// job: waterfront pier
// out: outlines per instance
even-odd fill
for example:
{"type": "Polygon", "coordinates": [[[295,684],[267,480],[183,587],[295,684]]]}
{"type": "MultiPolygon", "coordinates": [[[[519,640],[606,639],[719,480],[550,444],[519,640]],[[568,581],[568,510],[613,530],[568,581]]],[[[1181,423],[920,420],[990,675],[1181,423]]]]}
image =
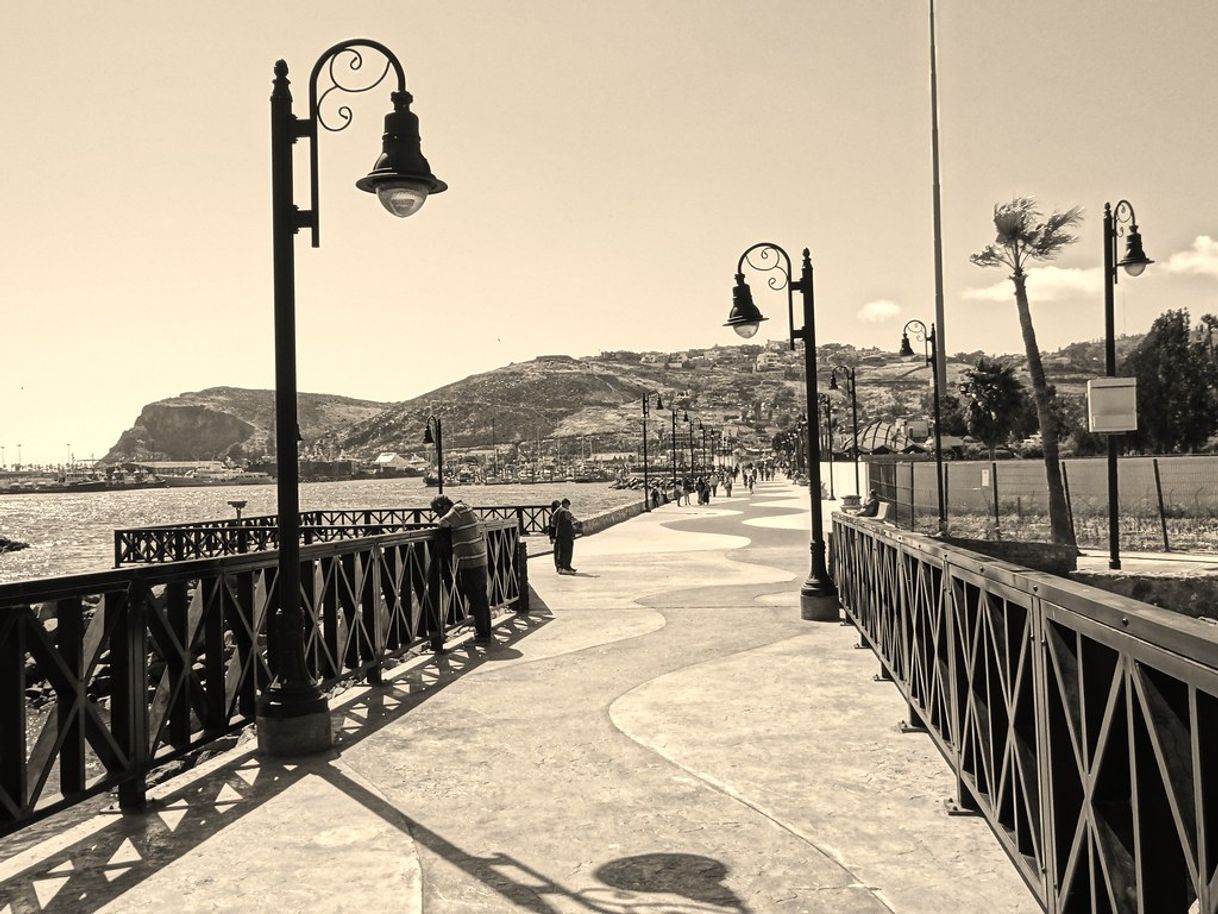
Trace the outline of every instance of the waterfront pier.
{"type": "Polygon", "coordinates": [[[122,814],[103,795],[5,838],[0,912],[178,911],[711,912],[934,912],[949,909],[1031,913],[1039,908],[982,819],[945,816],[942,801],[955,793],[955,778],[926,736],[897,732],[906,705],[891,684],[872,680],[878,665],[851,627],[800,621],[797,585],[806,561],[807,500],[796,487],[775,482],[701,508],[669,505],[577,542],[574,577],[554,575],[546,555],[530,560],[531,612],[499,614],[492,648],[476,648],[455,630],[443,656],[424,655],[384,671],[382,685],[352,687],[331,699],[337,746],[327,755],[296,760],[262,759],[249,738],[150,790],[145,811],[122,814]]]}

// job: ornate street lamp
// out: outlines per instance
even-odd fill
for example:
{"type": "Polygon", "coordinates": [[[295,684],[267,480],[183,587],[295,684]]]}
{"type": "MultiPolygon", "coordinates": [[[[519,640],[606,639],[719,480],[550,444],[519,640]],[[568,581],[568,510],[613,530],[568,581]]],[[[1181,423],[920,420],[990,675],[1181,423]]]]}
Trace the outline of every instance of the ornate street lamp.
{"type": "Polygon", "coordinates": [[[770,274],[766,284],[773,290],[787,289],[790,348],[795,351],[797,338],[803,341],[806,381],[806,403],[809,420],[807,439],[811,509],[811,570],[801,589],[801,617],[806,620],[835,621],[839,619],[839,604],[836,588],[827,567],[820,494],[819,433],[816,381],[816,351],[813,272],[808,248],[803,249],[801,276],[795,281],[790,256],[779,246],[767,242],[754,245],[745,250],[738,261],[732,308],[725,326],[730,326],[743,338],[752,338],[764,318],[754,304],[744,274],[746,264],[753,270],[770,274]],[[795,330],[793,296],[795,291],[801,292],[803,309],[803,328],[795,330]]]}
{"type": "MultiPolygon", "coordinates": [[[[947,521],[944,486],[944,473],[941,443],[941,416],[938,362],[940,355],[936,345],[935,326],[933,321],[929,328],[920,320],[914,319],[907,322],[904,327],[899,355],[907,359],[915,356],[909,338],[909,332],[912,327],[917,339],[923,342],[925,361],[932,369],[933,383],[934,426],[938,516],[938,527],[940,535],[947,535],[947,521]]],[[[911,503],[914,496],[911,490],[911,503]]]]}
{"type": "Polygon", "coordinates": [[[833,430],[834,432],[831,394],[827,392],[818,395],[825,408],[825,443],[828,454],[829,476],[828,494],[830,500],[835,500],[834,476],[833,467],[834,463],[833,444],[833,430]]]}
{"type": "Polygon", "coordinates": [[[697,469],[695,464],[694,451],[694,445],[693,424],[686,409],[684,412],[683,421],[687,427],[687,436],[689,455],[689,471],[693,476],[697,476],[697,469]]]}
{"type": "Polygon", "coordinates": [[[646,512],[651,510],[648,457],[648,434],[647,423],[650,413],[650,397],[655,393],[657,410],[664,409],[660,393],[650,391],[642,396],[642,449],[644,476],[644,507],[646,512]]]}
{"type": "Polygon", "coordinates": [[[394,110],[385,118],[382,151],[371,172],[355,184],[358,188],[375,194],[388,211],[402,218],[415,212],[430,194],[442,192],[447,186],[433,175],[420,147],[417,117],[408,109],[413,98],[406,90],[404,70],[396,57],[385,46],[364,38],[335,44],[319,57],[310,74],[308,113],[302,120],[293,114],[287,63],[275,62],[271,110],[272,201],[276,400],[277,498],[279,553],[276,589],[279,604],[270,621],[271,684],[262,692],[257,709],[257,733],[260,750],[273,754],[297,754],[328,749],[332,741],[327,700],[306,666],[304,648],[305,617],[301,603],[300,537],[295,308],[294,236],[301,228],[310,228],[313,247],[319,246],[318,143],[319,127],[335,133],[346,128],[353,117],[347,105],[337,108],[337,122],[328,122],[322,105],[332,93],[366,92],[381,84],[392,70],[397,88],[389,94],[394,110]],[[299,210],[294,201],[293,146],[300,138],[309,140],[311,208],[299,210]],[[387,64],[371,84],[357,87],[343,82],[338,71],[340,60],[352,76],[362,68],[365,50],[383,55],[387,64]],[[319,93],[319,76],[330,83],[319,93]]]}
{"type": "Polygon", "coordinates": [[[849,366],[838,364],[831,369],[829,381],[829,390],[834,391],[841,389],[838,384],[838,373],[841,372],[846,384],[846,390],[849,394],[851,399],[853,434],[852,457],[853,455],[856,495],[861,495],[860,484],[859,455],[859,435],[856,370],[849,366]]]}
{"type": "MultiPolygon", "coordinates": [[[[671,460],[672,482],[674,489],[677,483],[677,455],[676,416],[675,400],[670,398],[671,410],[671,460]]],[[[663,408],[661,405],[656,408],[663,408]]]]}
{"type": "Polygon", "coordinates": [[[423,439],[423,445],[434,445],[436,452],[438,494],[443,494],[444,478],[443,445],[443,430],[441,418],[433,414],[427,417],[423,439]]]}
{"type": "MultiPolygon", "coordinates": [[[[1138,277],[1152,261],[1145,254],[1132,205],[1122,198],[1114,209],[1109,202],[1105,204],[1103,230],[1104,240],[1105,296],[1105,369],[1107,377],[1116,377],[1115,320],[1115,288],[1121,267],[1131,277],[1138,277]],[[1126,250],[1123,258],[1117,262],[1118,237],[1126,235],[1126,250]],[[1128,233],[1123,226],[1129,224],[1128,233]]],[[[1120,570],[1118,446],[1118,434],[1108,433],[1107,473],[1108,479],[1110,570],[1120,570]]]]}

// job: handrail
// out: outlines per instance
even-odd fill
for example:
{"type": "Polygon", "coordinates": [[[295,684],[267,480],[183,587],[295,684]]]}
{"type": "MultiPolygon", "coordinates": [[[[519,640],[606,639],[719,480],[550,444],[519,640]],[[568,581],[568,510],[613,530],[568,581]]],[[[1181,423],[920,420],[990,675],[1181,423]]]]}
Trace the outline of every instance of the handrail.
{"type": "MultiPolygon", "coordinates": [[[[135,564],[152,564],[273,549],[278,545],[277,517],[273,515],[254,516],[120,529],[114,531],[114,567],[135,564]]],[[[301,512],[302,541],[307,544],[315,538],[339,539],[393,530],[410,529],[434,522],[436,518],[430,507],[339,509],[317,509],[301,512]]],[[[515,520],[522,535],[537,535],[545,532],[550,521],[551,507],[546,505],[476,507],[483,519],[515,520]]]]}
{"type": "MultiPolygon", "coordinates": [[[[258,692],[270,681],[273,634],[266,623],[277,607],[277,550],[254,552],[0,584],[0,834],[8,833],[94,794],[117,786],[124,806],[140,803],[148,771],[253,721],[258,692]]],[[[425,644],[441,650],[447,632],[466,621],[468,609],[445,529],[432,527],[312,544],[301,548],[302,603],[308,622],[304,648],[309,672],[327,686],[352,677],[378,683],[384,663],[425,644]]],[[[527,609],[527,571],[518,522],[491,518],[483,523],[488,550],[488,584],[491,607],[527,609]]]]}
{"type": "Polygon", "coordinates": [[[984,817],[1045,911],[1104,910],[1185,914],[1218,909],[1218,851],[1213,834],[1218,810],[1218,626],[1042,572],[1036,572],[867,519],[834,514],[832,560],[843,609],[908,703],[910,723],[926,731],[957,774],[957,804],[984,817]]]}

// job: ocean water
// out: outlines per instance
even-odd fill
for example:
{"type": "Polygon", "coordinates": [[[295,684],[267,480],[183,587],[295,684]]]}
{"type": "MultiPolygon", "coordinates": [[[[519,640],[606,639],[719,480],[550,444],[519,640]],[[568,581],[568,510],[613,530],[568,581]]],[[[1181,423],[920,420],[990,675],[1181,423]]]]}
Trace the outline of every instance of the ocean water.
{"type": "MultiPolygon", "coordinates": [[[[228,500],[247,500],[244,516],[275,514],[276,494],[274,485],[254,485],[61,494],[0,495],[0,536],[29,543],[30,549],[0,554],[0,583],[33,578],[102,570],[113,567],[113,533],[114,529],[216,519],[235,516],[228,500]]],[[[535,485],[445,486],[445,492],[474,506],[548,504],[552,499],[569,497],[576,516],[587,516],[643,498],[640,492],[614,489],[599,483],[543,483],[535,485]]],[[[424,487],[420,478],[303,484],[300,489],[301,509],[340,508],[392,508],[426,506],[437,490],[424,487]]]]}

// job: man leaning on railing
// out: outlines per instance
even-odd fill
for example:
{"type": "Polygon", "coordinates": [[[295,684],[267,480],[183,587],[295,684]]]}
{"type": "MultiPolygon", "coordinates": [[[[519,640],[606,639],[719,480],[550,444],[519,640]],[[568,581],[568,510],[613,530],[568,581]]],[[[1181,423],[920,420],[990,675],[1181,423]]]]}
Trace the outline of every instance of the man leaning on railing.
{"type": "Polygon", "coordinates": [[[453,555],[457,562],[457,573],[461,589],[468,598],[475,627],[475,642],[484,644],[491,643],[491,620],[487,589],[487,549],[480,519],[477,513],[462,501],[454,501],[446,495],[439,495],[431,500],[431,507],[438,519],[438,526],[451,530],[453,555]]]}

